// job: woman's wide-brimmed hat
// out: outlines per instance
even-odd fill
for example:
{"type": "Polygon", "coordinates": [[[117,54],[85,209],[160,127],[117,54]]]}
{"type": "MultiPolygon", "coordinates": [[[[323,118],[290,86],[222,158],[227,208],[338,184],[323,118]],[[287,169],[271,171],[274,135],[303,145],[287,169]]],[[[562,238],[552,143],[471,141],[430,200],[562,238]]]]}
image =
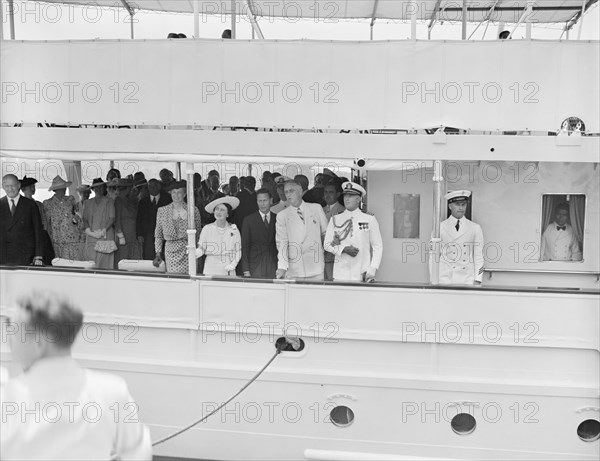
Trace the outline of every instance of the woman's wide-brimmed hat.
{"type": "Polygon", "coordinates": [[[180,181],[174,181],[168,185],[165,189],[165,190],[169,192],[175,189],[182,189],[180,188],[186,189],[187,187],[187,181],[183,180],[178,180],[180,181]]]}
{"type": "Polygon", "coordinates": [[[21,187],[21,189],[36,184],[38,181],[34,178],[29,178],[25,175],[20,181],[21,187]]]}
{"type": "Polygon", "coordinates": [[[48,190],[53,191],[62,189],[66,189],[68,187],[72,184],[72,181],[66,181],[62,179],[58,174],[53,180],[51,185],[48,190]]]}
{"type": "Polygon", "coordinates": [[[206,205],[205,208],[206,212],[210,213],[214,213],[215,207],[221,204],[228,204],[234,210],[239,206],[240,202],[237,197],[230,196],[226,196],[215,200],[206,205]]]}
{"type": "Polygon", "coordinates": [[[80,192],[91,191],[91,186],[84,184],[82,184],[76,188],[77,192],[80,192]]]}

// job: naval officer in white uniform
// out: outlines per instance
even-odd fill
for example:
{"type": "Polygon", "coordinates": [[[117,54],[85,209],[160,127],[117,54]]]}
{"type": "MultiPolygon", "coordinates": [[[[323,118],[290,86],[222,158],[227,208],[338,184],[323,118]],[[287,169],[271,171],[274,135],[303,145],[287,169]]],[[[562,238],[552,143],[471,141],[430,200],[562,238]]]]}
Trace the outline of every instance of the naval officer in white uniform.
{"type": "MultiPolygon", "coordinates": [[[[465,217],[468,202],[471,192],[467,190],[450,191],[445,195],[451,214],[449,218],[440,223],[441,253],[439,267],[439,284],[464,284],[468,285],[481,284],[483,276],[483,267],[484,263],[483,252],[484,241],[481,227],[465,217]]],[[[433,261],[430,258],[430,274],[433,261]]]]}
{"type": "Polygon", "coordinates": [[[375,217],[363,212],[359,208],[360,203],[366,192],[362,186],[351,182],[346,182],[341,185],[344,198],[345,211],[332,217],[328,224],[324,242],[325,250],[336,255],[333,270],[333,281],[372,281],[381,262],[383,251],[383,245],[378,223],[375,217]]]}
{"type": "Polygon", "coordinates": [[[152,449],[148,429],[138,421],[138,408],[129,393],[126,382],[120,377],[83,368],[71,358],[71,346],[82,325],[83,314],[67,300],[52,294],[34,292],[31,296],[22,300],[11,319],[6,335],[10,341],[12,359],[23,366],[25,373],[7,380],[0,390],[1,409],[0,436],[0,459],[55,460],[152,460],[152,449]]]}

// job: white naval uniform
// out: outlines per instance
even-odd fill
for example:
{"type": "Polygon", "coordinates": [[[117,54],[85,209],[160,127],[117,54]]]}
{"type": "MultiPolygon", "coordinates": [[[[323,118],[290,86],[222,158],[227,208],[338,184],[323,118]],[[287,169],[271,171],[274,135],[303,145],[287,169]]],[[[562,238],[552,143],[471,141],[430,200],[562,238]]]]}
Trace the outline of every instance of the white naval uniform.
{"type": "Polygon", "coordinates": [[[138,410],[123,379],[117,376],[81,368],[70,356],[39,359],[27,372],[8,381],[1,392],[2,416],[0,424],[0,459],[5,460],[19,459],[38,460],[152,460],[152,448],[148,429],[138,421],[138,410]]]}
{"type": "MultiPolygon", "coordinates": [[[[440,223],[441,254],[439,266],[439,284],[472,284],[476,281],[481,282],[483,277],[483,267],[484,263],[483,252],[484,243],[482,230],[480,226],[464,217],[460,219],[459,231],[456,230],[457,219],[451,216],[440,223]]],[[[430,274],[433,262],[430,257],[430,274]]]]}
{"type": "Polygon", "coordinates": [[[363,273],[370,267],[377,271],[381,262],[383,251],[383,245],[378,223],[374,216],[367,214],[358,209],[351,211],[345,211],[332,217],[328,225],[324,243],[325,250],[336,255],[333,270],[333,280],[361,281],[363,273]],[[348,220],[352,220],[352,228],[346,237],[337,245],[332,244],[336,231],[339,235],[340,230],[334,227],[342,225],[348,220]],[[359,251],[355,258],[342,252],[345,246],[355,246],[359,251]]]}
{"type": "Polygon", "coordinates": [[[566,230],[557,230],[557,224],[554,222],[547,227],[542,236],[541,251],[541,261],[581,261],[582,255],[578,242],[573,232],[571,225],[566,224],[566,230]]]}

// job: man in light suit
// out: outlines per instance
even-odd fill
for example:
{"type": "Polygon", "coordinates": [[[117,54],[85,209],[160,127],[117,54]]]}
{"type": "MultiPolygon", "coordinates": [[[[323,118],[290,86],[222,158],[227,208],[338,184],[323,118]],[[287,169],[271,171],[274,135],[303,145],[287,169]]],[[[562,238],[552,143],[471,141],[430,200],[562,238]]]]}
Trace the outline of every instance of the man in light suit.
{"type": "Polygon", "coordinates": [[[71,460],[89,459],[152,460],[152,450],[148,429],[138,421],[138,408],[130,394],[126,382],[120,377],[83,368],[71,358],[71,347],[79,332],[83,322],[83,313],[67,299],[51,293],[35,292],[21,300],[11,314],[11,328],[7,335],[10,342],[12,359],[23,367],[24,373],[6,381],[0,395],[2,411],[0,426],[0,457],[4,459],[71,460]]]}
{"type": "Polygon", "coordinates": [[[35,201],[27,198],[19,194],[20,188],[20,182],[14,174],[7,174],[2,179],[2,186],[7,196],[0,198],[0,264],[13,265],[43,265],[43,228],[40,213],[35,201]]]}
{"type": "Polygon", "coordinates": [[[299,183],[294,181],[287,181],[284,186],[284,190],[289,206],[278,213],[276,225],[276,240],[278,252],[278,268],[276,274],[276,278],[288,278],[312,280],[323,280],[324,274],[324,258],[322,241],[327,227],[327,220],[320,204],[305,203],[302,199],[303,188],[299,183]]]}
{"type": "Polygon", "coordinates": [[[359,205],[366,192],[361,185],[350,182],[343,182],[342,188],[344,196],[345,211],[331,218],[328,225],[324,243],[325,250],[335,255],[335,260],[333,266],[333,281],[360,281],[369,282],[373,281],[383,255],[383,245],[378,223],[375,217],[360,210],[359,205]]]}
{"type": "Polygon", "coordinates": [[[138,241],[142,247],[143,260],[153,260],[155,257],[155,242],[154,238],[158,208],[170,204],[172,200],[169,194],[161,190],[160,182],[156,179],[150,179],[148,182],[148,196],[143,197],[139,202],[138,211],[136,219],[136,233],[138,241]]]}
{"type": "Polygon", "coordinates": [[[566,203],[561,203],[556,207],[555,214],[555,221],[550,224],[545,230],[542,236],[541,251],[541,261],[581,261],[582,255],[580,245],[573,231],[572,226],[568,224],[569,210],[569,205],[566,203]]]}
{"type": "MultiPolygon", "coordinates": [[[[452,216],[440,223],[441,253],[439,264],[439,284],[454,284],[479,285],[482,281],[484,268],[483,249],[484,243],[482,230],[480,226],[466,218],[465,214],[471,192],[466,190],[450,191],[445,196],[452,216]]],[[[430,257],[430,273],[432,273],[432,261],[430,257]]]]}
{"type": "Polygon", "coordinates": [[[275,278],[277,267],[277,249],[275,240],[276,218],[276,214],[270,211],[273,199],[269,190],[265,188],[261,188],[256,193],[257,203],[259,210],[245,217],[243,221],[241,236],[242,250],[242,256],[241,263],[243,275],[247,277],[271,279],[275,278]]]}

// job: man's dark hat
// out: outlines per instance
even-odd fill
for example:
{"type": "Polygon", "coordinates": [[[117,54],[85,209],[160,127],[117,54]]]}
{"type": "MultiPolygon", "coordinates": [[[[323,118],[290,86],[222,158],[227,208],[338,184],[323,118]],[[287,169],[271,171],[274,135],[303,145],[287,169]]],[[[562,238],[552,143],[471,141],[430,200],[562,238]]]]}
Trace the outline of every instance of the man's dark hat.
{"type": "Polygon", "coordinates": [[[104,185],[107,183],[101,178],[96,178],[94,179],[93,179],[91,187],[93,188],[94,187],[104,185]]]}

